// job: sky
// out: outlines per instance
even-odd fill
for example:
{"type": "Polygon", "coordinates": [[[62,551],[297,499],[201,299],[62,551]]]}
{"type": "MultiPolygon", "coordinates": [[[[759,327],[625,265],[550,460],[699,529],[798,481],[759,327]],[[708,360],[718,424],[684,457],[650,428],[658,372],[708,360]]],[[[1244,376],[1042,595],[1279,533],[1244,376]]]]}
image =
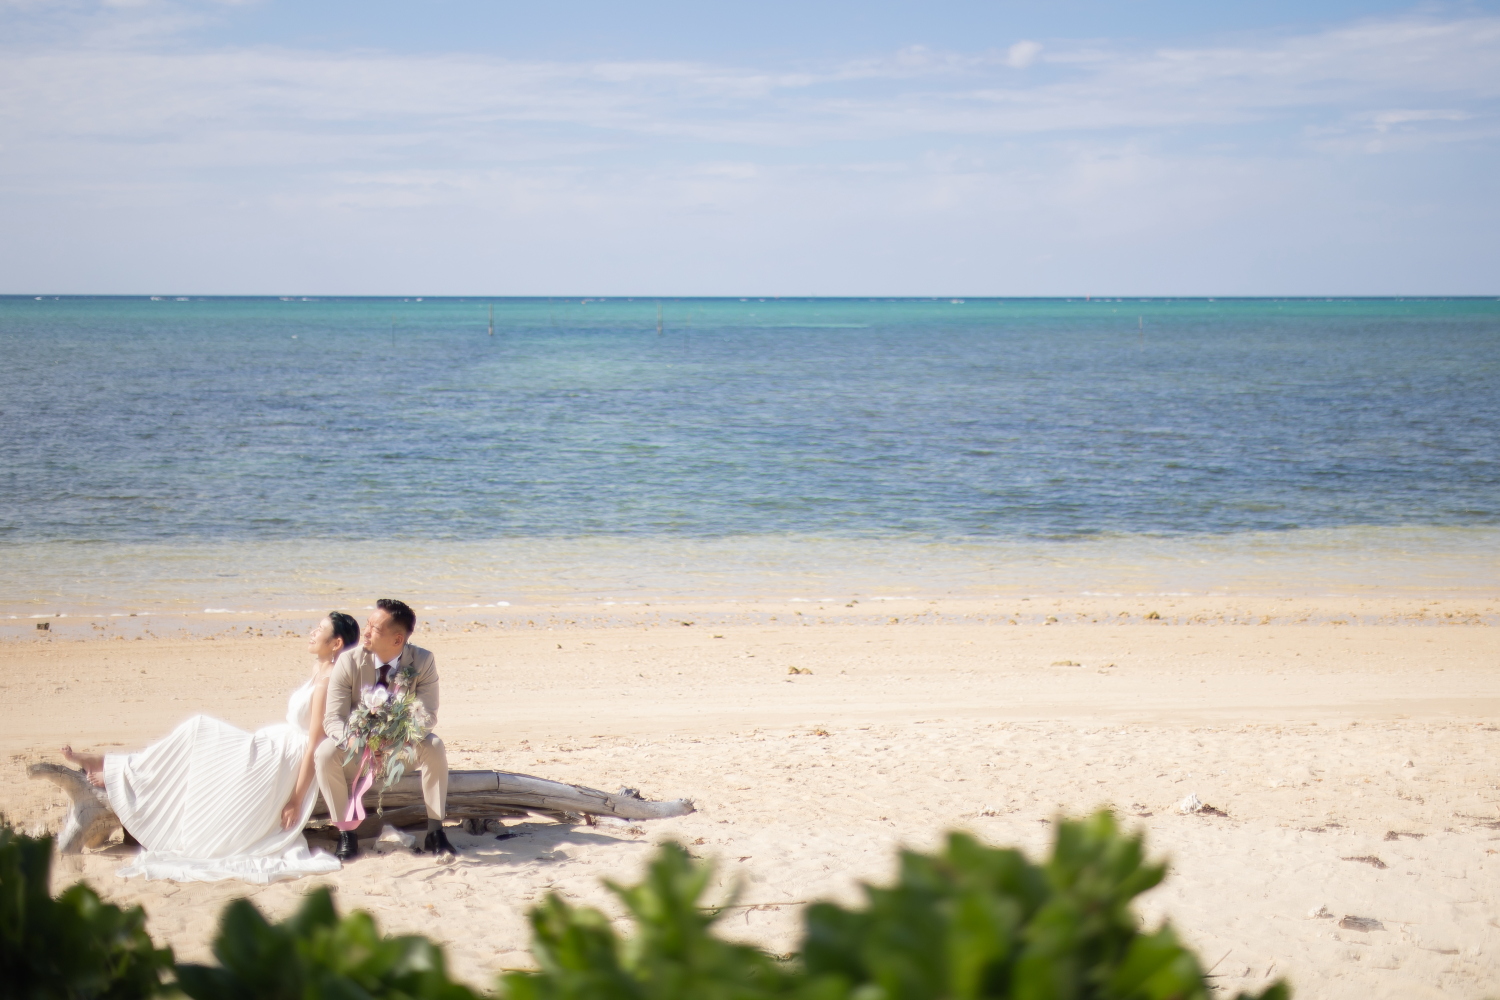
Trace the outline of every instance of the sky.
{"type": "Polygon", "coordinates": [[[1500,3],[1160,2],[1126,0],[684,3],[336,0],[0,0],[0,294],[641,295],[1490,295],[1500,293],[1500,3]]]}

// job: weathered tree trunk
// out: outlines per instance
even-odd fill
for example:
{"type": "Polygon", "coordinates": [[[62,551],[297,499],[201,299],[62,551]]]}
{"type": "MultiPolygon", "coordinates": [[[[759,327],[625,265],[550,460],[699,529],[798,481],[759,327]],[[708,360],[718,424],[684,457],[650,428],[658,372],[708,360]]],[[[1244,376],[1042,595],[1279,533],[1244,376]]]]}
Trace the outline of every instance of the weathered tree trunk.
{"type": "Polygon", "coordinates": [[[112,810],[104,791],[89,784],[84,771],[52,763],[39,763],[29,766],[28,771],[31,778],[44,778],[59,786],[71,799],[71,807],[57,838],[58,849],[65,854],[78,854],[84,847],[93,848],[103,846],[120,824],[112,810]]]}
{"type": "MultiPolygon", "coordinates": [[[[450,771],[448,791],[448,817],[454,819],[480,819],[525,815],[533,812],[575,822],[582,816],[608,816],[631,820],[643,820],[683,815],[694,810],[692,802],[682,799],[658,802],[642,799],[634,789],[622,788],[615,794],[507,771],[450,771]]],[[[397,781],[383,796],[384,822],[397,826],[420,820],[426,816],[419,775],[412,773],[397,781]]],[[[308,824],[312,828],[332,825],[321,799],[308,824]]],[[[381,797],[374,788],[363,796],[367,812],[373,814],[381,797]]]]}
{"type": "MultiPolygon", "coordinates": [[[[459,770],[449,772],[448,818],[481,820],[538,813],[566,822],[576,822],[583,817],[606,816],[629,820],[644,820],[682,815],[695,811],[691,800],[681,799],[659,802],[642,799],[634,789],[623,788],[614,794],[522,774],[496,771],[459,770]]],[[[70,854],[103,845],[120,825],[103,791],[88,784],[83,772],[52,763],[30,765],[29,776],[50,780],[66,792],[73,803],[58,839],[59,851],[70,854]]],[[[408,774],[383,793],[384,813],[374,816],[379,796],[373,789],[363,799],[373,829],[384,823],[400,826],[425,819],[419,774],[408,774]]],[[[332,821],[320,799],[307,826],[313,829],[328,827],[332,821]]]]}

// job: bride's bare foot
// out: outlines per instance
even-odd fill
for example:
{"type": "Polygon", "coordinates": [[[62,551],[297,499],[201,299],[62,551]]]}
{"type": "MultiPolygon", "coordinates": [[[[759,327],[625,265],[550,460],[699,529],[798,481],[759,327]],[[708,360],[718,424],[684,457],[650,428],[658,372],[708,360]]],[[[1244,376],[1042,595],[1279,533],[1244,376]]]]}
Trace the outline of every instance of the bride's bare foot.
{"type": "Polygon", "coordinates": [[[104,787],[103,772],[104,761],[102,755],[85,753],[76,753],[70,746],[66,745],[61,748],[62,755],[67,761],[84,770],[90,783],[98,787],[104,787]]]}

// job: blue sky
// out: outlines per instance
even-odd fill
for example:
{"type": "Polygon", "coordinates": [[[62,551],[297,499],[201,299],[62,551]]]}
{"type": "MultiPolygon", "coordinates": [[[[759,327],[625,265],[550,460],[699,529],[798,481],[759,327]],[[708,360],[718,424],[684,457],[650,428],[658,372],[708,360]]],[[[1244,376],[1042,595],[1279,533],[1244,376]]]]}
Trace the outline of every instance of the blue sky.
{"type": "Polygon", "coordinates": [[[1500,4],[1032,2],[934,3],[349,3],[0,0],[0,293],[1040,295],[1108,294],[1500,294],[1500,4]]]}

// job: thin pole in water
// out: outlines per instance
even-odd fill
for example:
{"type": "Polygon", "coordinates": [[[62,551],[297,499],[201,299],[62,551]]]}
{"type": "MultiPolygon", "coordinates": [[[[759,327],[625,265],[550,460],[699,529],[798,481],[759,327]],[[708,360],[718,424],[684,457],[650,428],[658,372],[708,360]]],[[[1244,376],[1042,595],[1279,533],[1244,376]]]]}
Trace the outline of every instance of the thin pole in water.
{"type": "Polygon", "coordinates": [[[663,307],[661,301],[657,300],[657,331],[659,337],[663,334],[663,307]]]}
{"type": "Polygon", "coordinates": [[[1144,346],[1143,317],[1138,317],[1139,346],[1142,350],[1144,346]]]}
{"type": "Polygon", "coordinates": [[[494,335],[494,314],[493,303],[489,303],[489,322],[488,335],[493,338],[494,335]]]}

